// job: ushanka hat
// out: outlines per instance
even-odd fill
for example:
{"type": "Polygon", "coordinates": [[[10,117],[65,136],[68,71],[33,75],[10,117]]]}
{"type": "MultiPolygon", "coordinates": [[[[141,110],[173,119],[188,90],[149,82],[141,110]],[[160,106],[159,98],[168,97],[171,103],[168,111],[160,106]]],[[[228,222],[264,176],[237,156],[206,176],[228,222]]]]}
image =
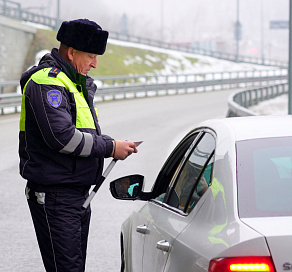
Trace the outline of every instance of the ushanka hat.
{"type": "Polygon", "coordinates": [[[94,22],[87,19],[77,19],[79,20],[64,21],[61,25],[59,30],[57,34],[57,40],[66,45],[80,51],[101,55],[105,53],[108,36],[108,32],[103,30],[99,25],[94,22]]]}

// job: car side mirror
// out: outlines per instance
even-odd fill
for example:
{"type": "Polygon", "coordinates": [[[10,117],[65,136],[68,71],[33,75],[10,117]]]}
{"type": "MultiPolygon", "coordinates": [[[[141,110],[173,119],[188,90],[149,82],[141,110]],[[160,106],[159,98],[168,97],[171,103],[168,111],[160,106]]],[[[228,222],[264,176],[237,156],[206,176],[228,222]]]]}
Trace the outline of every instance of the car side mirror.
{"type": "Polygon", "coordinates": [[[136,174],[137,175],[131,175],[119,178],[111,182],[110,183],[110,190],[113,197],[117,199],[128,200],[134,200],[139,199],[141,193],[143,188],[144,180],[144,176],[136,174]]]}

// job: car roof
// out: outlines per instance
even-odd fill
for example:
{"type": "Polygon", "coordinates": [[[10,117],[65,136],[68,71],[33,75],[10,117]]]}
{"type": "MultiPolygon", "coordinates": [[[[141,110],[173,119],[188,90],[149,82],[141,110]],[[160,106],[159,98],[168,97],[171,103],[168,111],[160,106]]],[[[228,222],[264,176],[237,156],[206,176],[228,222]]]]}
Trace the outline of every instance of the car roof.
{"type": "Polygon", "coordinates": [[[213,119],[202,122],[198,127],[208,127],[212,129],[217,133],[223,132],[226,133],[226,132],[233,135],[235,141],[238,141],[251,139],[262,138],[277,137],[292,136],[292,115],[284,115],[282,116],[258,116],[240,117],[236,117],[220,119],[213,119]]]}

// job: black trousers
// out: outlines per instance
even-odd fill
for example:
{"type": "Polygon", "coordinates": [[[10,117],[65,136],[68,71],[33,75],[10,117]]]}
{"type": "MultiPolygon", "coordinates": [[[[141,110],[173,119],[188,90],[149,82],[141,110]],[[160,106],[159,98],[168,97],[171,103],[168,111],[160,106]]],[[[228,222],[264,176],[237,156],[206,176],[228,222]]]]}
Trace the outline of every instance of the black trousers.
{"type": "Polygon", "coordinates": [[[85,210],[81,208],[88,194],[88,190],[72,189],[63,189],[57,192],[46,192],[44,198],[40,199],[39,194],[26,187],[26,194],[28,199],[28,203],[32,218],[39,246],[45,268],[47,272],[80,272],[85,270],[86,254],[91,211],[90,206],[85,210]]]}

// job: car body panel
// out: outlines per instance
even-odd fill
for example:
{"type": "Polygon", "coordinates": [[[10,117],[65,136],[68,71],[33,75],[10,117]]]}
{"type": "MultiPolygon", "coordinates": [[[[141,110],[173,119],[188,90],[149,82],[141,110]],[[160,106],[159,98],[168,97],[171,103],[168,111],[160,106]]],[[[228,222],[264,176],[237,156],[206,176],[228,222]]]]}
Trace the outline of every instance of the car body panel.
{"type": "MultiPolygon", "coordinates": [[[[179,271],[183,266],[185,272],[191,272],[195,271],[199,272],[208,271],[209,260],[219,257],[246,256],[246,254],[255,256],[262,255],[269,256],[269,250],[266,244],[264,237],[246,226],[234,222],[227,228],[222,230],[214,235],[210,229],[211,222],[206,222],[206,224],[200,224],[202,219],[200,214],[198,214],[194,221],[178,236],[174,243],[164,271],[172,272],[179,271]],[[239,233],[243,234],[240,236],[237,234],[239,233]]],[[[205,212],[203,206],[200,212],[205,218],[205,212]]]]}
{"type": "Polygon", "coordinates": [[[213,129],[217,132],[223,132],[224,130],[229,133],[232,133],[235,137],[234,141],[239,141],[243,140],[261,138],[273,137],[290,136],[292,130],[291,126],[292,120],[292,115],[285,116],[259,116],[241,117],[218,119],[214,119],[205,121],[199,124],[198,127],[209,127],[213,129]]]}
{"type": "Polygon", "coordinates": [[[145,219],[143,215],[143,210],[146,208],[143,206],[140,211],[134,211],[128,219],[123,223],[122,228],[123,241],[124,251],[124,257],[126,258],[125,263],[125,271],[142,271],[143,256],[144,244],[145,237],[147,233],[143,234],[137,232],[137,227],[145,225],[146,229],[148,223],[145,219]],[[132,256],[129,260],[127,256],[132,256]]]}
{"type": "Polygon", "coordinates": [[[168,257],[168,251],[164,251],[157,248],[157,243],[161,242],[165,242],[169,243],[170,248],[173,242],[173,237],[178,230],[172,229],[170,221],[169,214],[165,212],[165,210],[159,205],[154,202],[149,202],[146,205],[148,209],[148,225],[149,235],[146,237],[144,246],[143,267],[143,271],[153,271],[157,270],[162,272],[168,257]],[[163,220],[163,224],[161,224],[161,220],[163,220]]]}
{"type": "Polygon", "coordinates": [[[266,237],[267,243],[274,261],[275,266],[277,271],[283,270],[283,265],[286,263],[292,263],[292,238],[291,234],[292,226],[292,222],[291,217],[272,217],[270,218],[247,218],[241,219],[245,224],[256,230],[266,237]]]}
{"type": "Polygon", "coordinates": [[[168,258],[169,253],[172,251],[173,245],[176,238],[190,223],[195,215],[201,204],[198,204],[193,212],[193,216],[186,216],[182,213],[176,212],[166,205],[161,205],[154,201],[152,201],[145,205],[149,207],[149,212],[150,218],[148,227],[150,234],[145,240],[144,250],[144,254],[143,271],[157,271],[162,271],[168,258]],[[157,243],[163,241],[169,243],[169,252],[164,252],[156,247],[157,243]]]}
{"type": "MultiPolygon", "coordinates": [[[[127,219],[126,225],[131,227],[131,232],[122,227],[127,253],[126,262],[133,265],[127,267],[126,271],[158,271],[173,272],[182,270],[186,272],[191,271],[204,272],[208,271],[208,266],[211,259],[225,257],[252,256],[268,256],[272,255],[278,271],[283,270],[283,263],[292,263],[292,221],[291,217],[283,217],[277,222],[273,222],[274,218],[239,218],[238,212],[237,161],[236,141],[274,137],[284,137],[292,135],[292,116],[272,116],[266,117],[260,116],[258,117],[246,117],[211,120],[199,124],[196,129],[192,130],[189,134],[201,135],[206,131],[210,132],[215,138],[216,142],[212,180],[206,192],[200,199],[192,211],[188,214],[157,200],[151,199],[146,202],[140,210],[127,219]],[[168,253],[156,248],[157,242],[166,240],[170,245],[168,253]],[[135,228],[139,225],[147,226],[147,234],[136,233],[135,228]]],[[[168,178],[163,179],[160,175],[165,175],[164,169],[169,165],[164,165],[152,190],[154,197],[156,188],[160,190],[163,186],[156,183],[163,182],[170,182],[168,178]]],[[[171,154],[167,162],[176,161],[175,154],[171,154]]]]}

